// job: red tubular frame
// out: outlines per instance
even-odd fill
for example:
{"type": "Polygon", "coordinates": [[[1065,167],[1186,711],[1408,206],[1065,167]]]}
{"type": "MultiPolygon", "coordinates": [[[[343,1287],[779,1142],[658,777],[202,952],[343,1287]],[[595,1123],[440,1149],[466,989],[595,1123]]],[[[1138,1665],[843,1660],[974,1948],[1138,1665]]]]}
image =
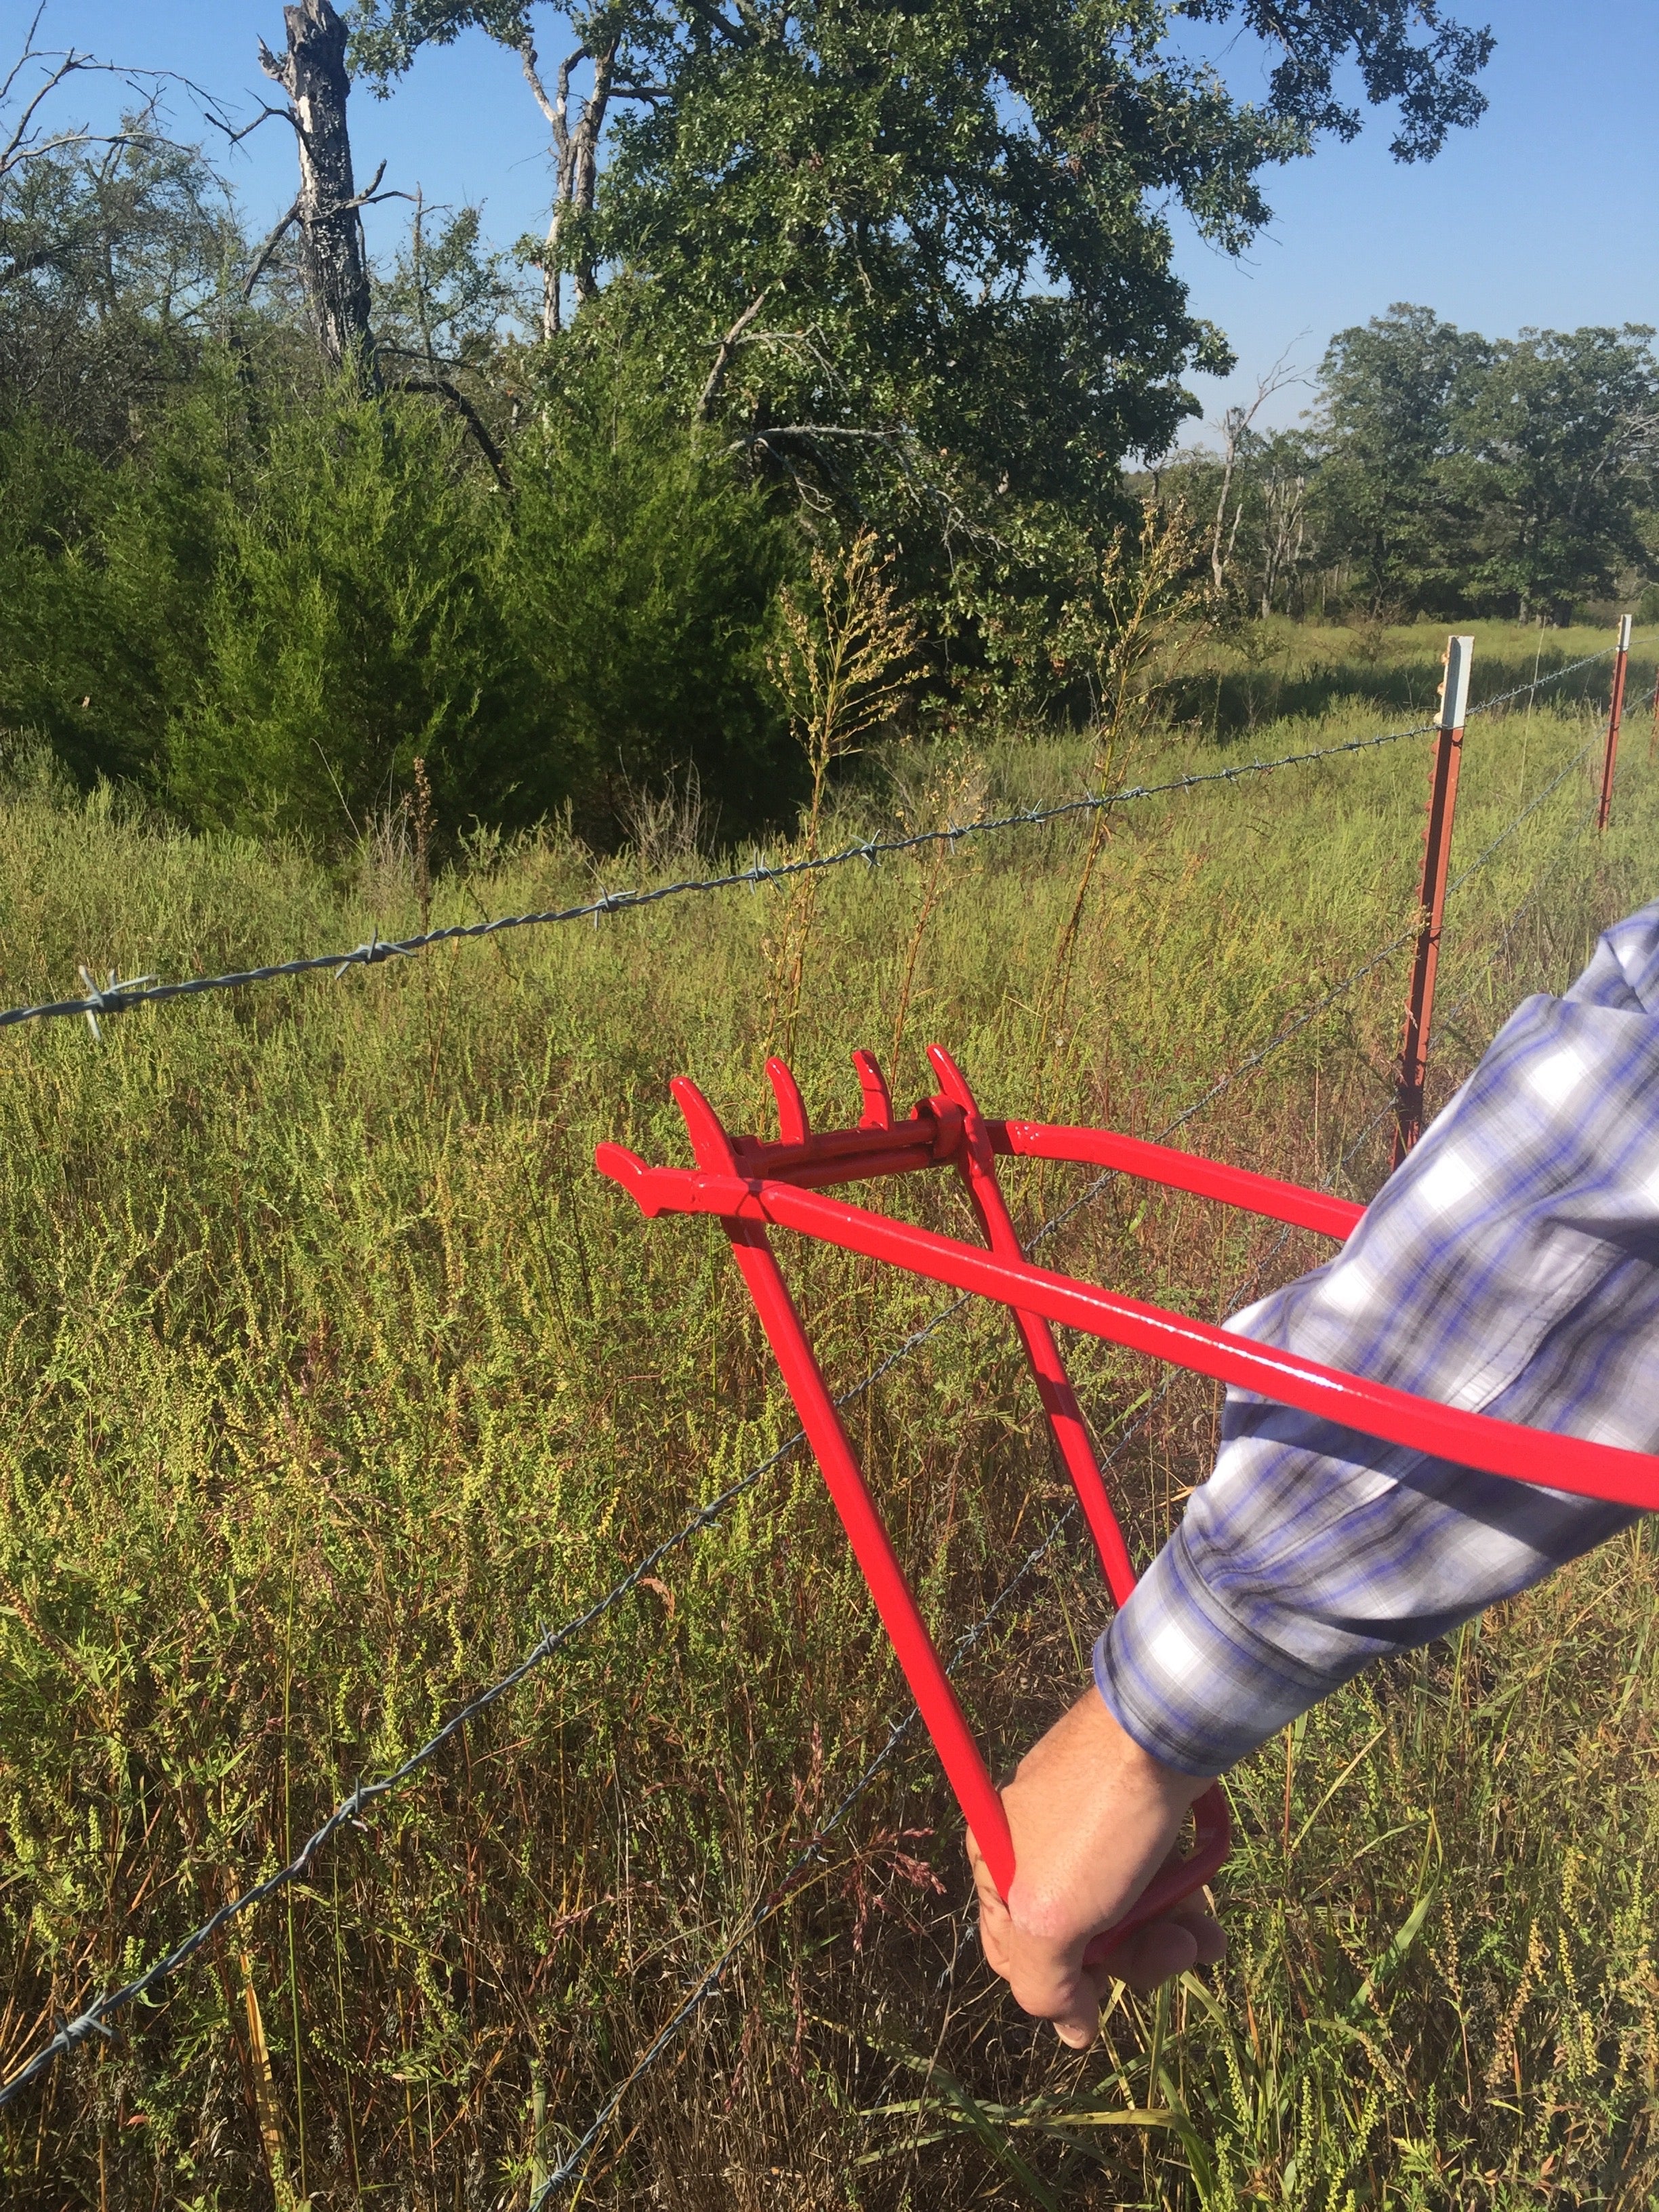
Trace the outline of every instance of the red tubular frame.
{"type": "MultiPolygon", "coordinates": [[[[1126,1547],[1053,1332],[1068,1326],[1336,1421],[1358,1431],[1496,1474],[1659,1510],[1659,1458],[1448,1407],[1030,1264],[1023,1255],[995,1176],[996,1153],[1110,1167],[1342,1241],[1364,1209],[1300,1187],[1106,1131],[984,1119],[948,1054],[929,1048],[942,1089],[896,1124],[884,1080],[869,1054],[854,1054],[865,1109],[857,1129],[812,1133],[791,1073],[775,1059],[767,1067],[779,1107],[780,1140],[730,1136],[694,1083],[679,1078],[672,1087],[688,1125],[696,1169],[653,1168],[619,1145],[599,1146],[595,1165],[629,1191],[648,1218],[667,1212],[714,1214],[722,1222],[881,1618],[965,1818],[1000,1893],[1006,1897],[1016,1871],[1004,1808],[889,1540],[768,1240],[768,1227],[785,1227],[1006,1304],[1012,1310],[1050,1427],[1116,1602],[1124,1602],[1135,1581],[1126,1547]],[[823,1186],[942,1165],[952,1165],[966,1183],[989,1249],[817,1194],[823,1186]]],[[[1090,1947],[1091,1962],[1207,1881],[1225,1856],[1229,1838],[1225,1803],[1218,1784],[1196,1806],[1197,1848],[1164,1870],[1127,1917],[1090,1947]]]]}

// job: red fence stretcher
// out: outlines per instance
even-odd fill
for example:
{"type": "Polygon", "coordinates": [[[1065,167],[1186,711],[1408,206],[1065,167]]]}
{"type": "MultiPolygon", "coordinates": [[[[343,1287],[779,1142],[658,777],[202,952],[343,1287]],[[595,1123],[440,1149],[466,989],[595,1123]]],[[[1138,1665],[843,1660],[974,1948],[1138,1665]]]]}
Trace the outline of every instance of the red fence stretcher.
{"type": "MultiPolygon", "coordinates": [[[[996,1153],[1112,1169],[1343,1241],[1363,1217],[1363,1207],[1322,1193],[1106,1130],[984,1119],[955,1063],[936,1045],[928,1054],[942,1089],[896,1123],[886,1082],[871,1054],[854,1053],[864,1109],[856,1129],[812,1133],[792,1072],[775,1058],[766,1066],[780,1115],[778,1140],[731,1135],[690,1079],[673,1082],[696,1163],[695,1170],[650,1166],[623,1146],[601,1144],[595,1165],[630,1193],[647,1218],[665,1212],[710,1213],[721,1220],[873,1599],[951,1787],[1000,1893],[1006,1898],[1016,1867],[1005,1810],[890,1542],[769,1241],[769,1227],[784,1227],[1011,1307],[1042,1402],[1116,1604],[1125,1603],[1136,1577],[1052,1328],[1054,1323],[1078,1329],[1378,1437],[1495,1474],[1659,1510],[1659,1457],[1459,1410],[1249,1340],[1229,1330],[1032,1265],[1024,1255],[996,1178],[996,1153]],[[818,1194],[826,1187],[939,1166],[951,1166],[965,1182],[986,1241],[983,1248],[818,1194]]],[[[1230,1845],[1226,1805],[1218,1784],[1194,1806],[1196,1843],[1188,1856],[1168,1864],[1127,1916],[1090,1945],[1091,1964],[1211,1879],[1230,1845]]]]}

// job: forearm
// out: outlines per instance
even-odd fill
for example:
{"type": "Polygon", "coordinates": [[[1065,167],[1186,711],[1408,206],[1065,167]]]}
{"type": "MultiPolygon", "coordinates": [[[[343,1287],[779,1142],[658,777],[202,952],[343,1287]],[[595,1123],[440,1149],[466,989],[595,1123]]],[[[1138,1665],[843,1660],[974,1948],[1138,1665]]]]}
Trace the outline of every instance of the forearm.
{"type": "Polygon", "coordinates": [[[1145,1749],[1174,1768],[1198,1776],[1222,1772],[1376,1659],[1426,1644],[1600,1542],[1632,1518],[1622,1510],[1390,1450],[1309,1417],[1249,1402],[1228,1407],[1228,1436],[1210,1481],[1194,1495],[1182,1523],[1096,1647],[1095,1674],[1099,1692],[1121,1727],[1145,1749]]]}

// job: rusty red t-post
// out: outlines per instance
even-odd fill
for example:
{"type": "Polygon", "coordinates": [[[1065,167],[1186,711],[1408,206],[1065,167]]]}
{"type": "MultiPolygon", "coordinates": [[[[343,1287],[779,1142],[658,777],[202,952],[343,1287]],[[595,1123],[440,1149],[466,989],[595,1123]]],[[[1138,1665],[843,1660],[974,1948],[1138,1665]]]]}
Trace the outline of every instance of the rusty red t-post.
{"type": "Polygon", "coordinates": [[[1419,899],[1420,920],[1401,1055],[1393,1164],[1397,1166],[1421,1133],[1425,1082],[1474,644],[1472,635],[1452,635],[1448,642],[1425,842],[1419,899]]]}
{"type": "Polygon", "coordinates": [[[1597,832],[1604,831],[1608,824],[1626,691],[1632,622],[1631,615],[1620,617],[1615,655],[1608,726],[1597,819],[1597,832]]]}

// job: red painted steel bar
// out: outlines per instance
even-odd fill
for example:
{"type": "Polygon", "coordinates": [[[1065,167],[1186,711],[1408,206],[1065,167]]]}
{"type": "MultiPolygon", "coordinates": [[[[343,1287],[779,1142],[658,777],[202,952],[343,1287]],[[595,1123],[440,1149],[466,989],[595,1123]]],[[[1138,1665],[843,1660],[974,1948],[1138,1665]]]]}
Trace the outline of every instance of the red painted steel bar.
{"type": "MultiPolygon", "coordinates": [[[[872,1498],[759,1220],[738,1218],[735,1207],[726,1224],[737,1262],[744,1278],[862,1572],[957,1801],[1000,1888],[1012,1880],[1013,1855],[1006,1815],[872,1498]]],[[[672,1085],[701,1168],[717,1171],[702,1181],[728,1185],[733,1179],[734,1148],[711,1107],[693,1082],[681,1077],[672,1085]]],[[[787,1131],[790,1116],[783,1100],[794,1085],[781,1062],[769,1065],[787,1131]]],[[[595,1156],[604,1171],[612,1172],[609,1161],[595,1156]]],[[[600,1155],[620,1148],[600,1146],[600,1155]]]]}
{"type": "MultiPolygon", "coordinates": [[[[1095,1544],[1115,1605],[1122,1606],[1133,1591],[1136,1578],[1081,1413],[1049,1324],[1039,1316],[1015,1307],[1014,1316],[1050,1427],[1095,1544]]],[[[1024,1255],[997,1180],[990,1135],[960,1071],[942,1048],[933,1046],[928,1054],[947,1099],[964,1110],[963,1139],[956,1158],[990,1248],[1004,1257],[1023,1261],[1024,1255]]]]}
{"type": "Polygon", "coordinates": [[[1089,1127],[1054,1127],[1012,1120],[988,1124],[995,1149],[1019,1156],[1067,1162],[1085,1162],[1115,1169],[1344,1241],[1364,1216],[1363,1206],[1247,1170],[1227,1166],[1156,1143],[1089,1127]]]}
{"type": "Polygon", "coordinates": [[[1596,826],[1599,832],[1605,832],[1609,822],[1627,678],[1632,619],[1628,614],[1620,618],[1614,662],[1610,710],[1596,826]]]}
{"type": "Polygon", "coordinates": [[[1421,915],[1400,1060],[1393,1164],[1397,1166],[1421,1133],[1425,1076],[1474,644],[1471,635],[1449,638],[1425,841],[1419,898],[1421,915]]]}
{"type": "Polygon", "coordinates": [[[1018,1263],[911,1224],[779,1183],[652,1168],[617,1146],[605,1146],[597,1164],[629,1189],[644,1212],[702,1212],[787,1227],[866,1256],[888,1260],[933,1280],[996,1300],[1313,1413],[1372,1437],[1504,1477],[1562,1489],[1650,1511],[1659,1510],[1659,1457],[1455,1408],[1234,1334],[1224,1328],[1024,1263],[1018,1263]]]}

